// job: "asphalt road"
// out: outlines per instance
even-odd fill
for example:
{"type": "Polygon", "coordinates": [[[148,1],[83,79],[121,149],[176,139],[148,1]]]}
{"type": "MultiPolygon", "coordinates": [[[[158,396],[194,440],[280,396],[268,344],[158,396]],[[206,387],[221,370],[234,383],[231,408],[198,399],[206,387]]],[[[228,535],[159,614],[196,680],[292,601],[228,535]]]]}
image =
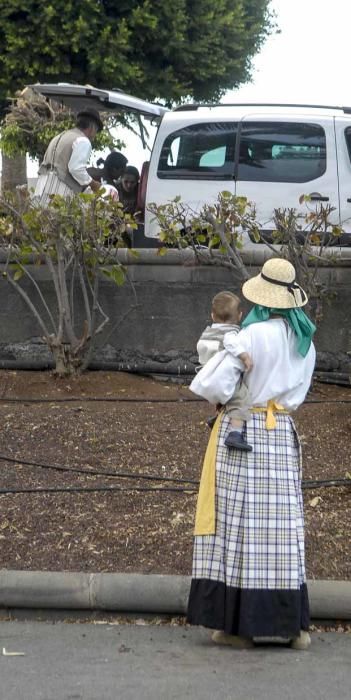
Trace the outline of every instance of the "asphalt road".
{"type": "Polygon", "coordinates": [[[308,652],[296,652],[286,648],[267,646],[248,651],[235,651],[229,648],[220,648],[213,645],[206,630],[202,629],[168,625],[67,623],[0,621],[0,700],[182,700],[187,698],[203,700],[334,700],[349,700],[351,683],[351,635],[339,633],[313,634],[313,644],[308,652]],[[23,652],[25,656],[3,656],[3,647],[8,652],[23,652]]]}

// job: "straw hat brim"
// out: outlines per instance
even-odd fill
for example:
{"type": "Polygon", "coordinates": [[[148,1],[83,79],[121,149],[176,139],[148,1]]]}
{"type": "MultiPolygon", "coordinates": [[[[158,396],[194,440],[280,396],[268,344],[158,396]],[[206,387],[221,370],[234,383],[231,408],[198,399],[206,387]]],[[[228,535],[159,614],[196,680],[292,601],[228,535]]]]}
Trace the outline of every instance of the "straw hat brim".
{"type": "Polygon", "coordinates": [[[245,298],[251,302],[267,307],[284,309],[295,308],[299,308],[306,305],[308,298],[300,286],[295,283],[291,292],[287,286],[266,281],[259,274],[245,282],[242,288],[242,292],[245,298]]]}

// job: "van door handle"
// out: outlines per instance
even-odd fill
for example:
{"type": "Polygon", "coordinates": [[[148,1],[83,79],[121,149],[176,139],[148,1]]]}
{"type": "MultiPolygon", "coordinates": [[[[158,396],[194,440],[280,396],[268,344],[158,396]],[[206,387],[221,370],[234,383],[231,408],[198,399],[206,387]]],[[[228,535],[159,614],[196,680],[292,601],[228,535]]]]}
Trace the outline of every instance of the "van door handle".
{"type": "Polygon", "coordinates": [[[319,193],[314,192],[309,195],[311,201],[329,201],[329,197],[327,196],[323,196],[319,193]]]}
{"type": "Polygon", "coordinates": [[[347,202],[350,203],[351,203],[351,198],[347,198],[347,202]]]}

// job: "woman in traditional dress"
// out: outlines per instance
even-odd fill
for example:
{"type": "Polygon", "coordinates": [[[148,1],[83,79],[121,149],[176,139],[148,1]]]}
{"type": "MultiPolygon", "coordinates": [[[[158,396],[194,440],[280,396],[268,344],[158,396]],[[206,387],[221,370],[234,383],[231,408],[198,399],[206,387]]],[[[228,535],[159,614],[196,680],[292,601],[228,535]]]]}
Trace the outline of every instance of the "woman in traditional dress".
{"type": "Polygon", "coordinates": [[[290,414],[303,402],[309,388],[315,362],[315,350],[311,339],[316,328],[301,309],[307,302],[307,295],[295,281],[295,269],[287,260],[271,259],[265,263],[259,275],[243,284],[243,295],[255,305],[244,321],[242,330],[236,336],[226,335],[222,352],[217,354],[197,375],[191,386],[192,390],[214,403],[225,404],[243,371],[243,365],[237,356],[241,353],[249,353],[253,368],[243,376],[252,398],[252,419],[246,423],[246,441],[253,446],[252,452],[242,452],[227,448],[224,443],[230,419],[223,408],[212,431],[205,458],[200,487],[196,516],[192,579],[188,610],[188,622],[216,630],[212,636],[213,641],[239,648],[251,648],[254,638],[277,637],[291,640],[292,648],[305,650],[309,645],[309,609],[304,560],[304,531],[301,483],[301,450],[295,426],[290,414]]]}

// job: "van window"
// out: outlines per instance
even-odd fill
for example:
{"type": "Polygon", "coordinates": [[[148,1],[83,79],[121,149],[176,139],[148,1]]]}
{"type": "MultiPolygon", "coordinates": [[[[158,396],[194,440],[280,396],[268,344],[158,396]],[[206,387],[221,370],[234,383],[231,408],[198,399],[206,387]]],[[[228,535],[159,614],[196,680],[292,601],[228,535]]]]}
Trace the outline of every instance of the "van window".
{"type": "Polygon", "coordinates": [[[317,178],[324,174],[326,167],[326,141],[324,129],[320,125],[305,123],[264,123],[244,122],[242,126],[239,155],[238,180],[269,182],[306,182],[317,178]]]}
{"type": "Polygon", "coordinates": [[[345,136],[348,152],[349,158],[351,162],[351,127],[349,127],[345,129],[345,136]]]}
{"type": "Polygon", "coordinates": [[[233,178],[234,166],[235,145],[237,129],[237,123],[231,122],[210,122],[193,124],[170,134],[165,140],[163,144],[158,167],[158,177],[174,179],[217,179],[221,180],[233,178]]]}

